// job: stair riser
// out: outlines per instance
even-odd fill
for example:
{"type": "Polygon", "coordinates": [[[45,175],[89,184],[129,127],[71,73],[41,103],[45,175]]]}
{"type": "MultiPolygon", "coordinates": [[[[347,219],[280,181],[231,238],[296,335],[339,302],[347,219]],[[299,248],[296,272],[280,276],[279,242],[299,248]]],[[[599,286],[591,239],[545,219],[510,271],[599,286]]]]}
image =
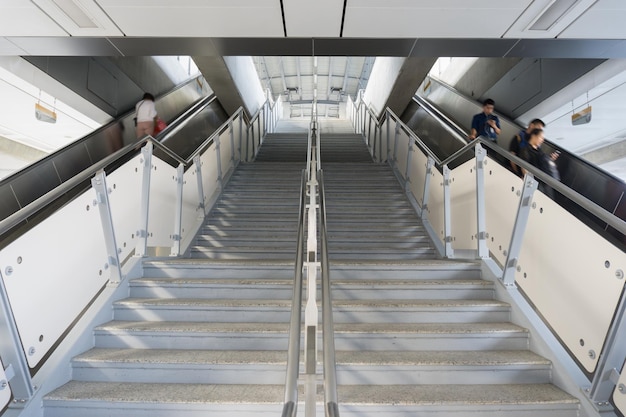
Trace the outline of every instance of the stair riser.
{"type": "Polygon", "coordinates": [[[480,337],[471,337],[463,334],[440,336],[442,335],[408,335],[403,333],[395,334],[381,334],[352,333],[348,334],[335,333],[335,349],[340,350],[351,350],[390,351],[425,351],[432,350],[463,351],[486,350],[520,350],[528,348],[528,338],[526,334],[510,335],[484,335],[480,337]]]}
{"type": "Polygon", "coordinates": [[[254,364],[232,365],[217,364],[205,365],[178,365],[174,364],[156,365],[152,364],[140,366],[122,363],[96,364],[74,363],[73,367],[72,376],[74,380],[86,381],[105,382],[113,381],[143,383],[192,383],[215,384],[256,384],[260,385],[269,384],[284,384],[286,364],[254,364]]]}
{"type": "Polygon", "coordinates": [[[173,264],[167,265],[152,266],[149,264],[144,265],[144,276],[158,278],[205,278],[218,277],[226,279],[231,278],[241,278],[243,277],[257,279],[294,279],[294,266],[289,262],[287,267],[279,266],[275,268],[268,268],[258,265],[248,267],[240,265],[215,265],[209,268],[205,266],[204,268],[199,264],[197,268],[187,267],[183,265],[178,266],[173,264]]]}
{"type": "Polygon", "coordinates": [[[351,404],[339,407],[341,417],[378,417],[382,416],[399,417],[414,417],[418,416],[439,417],[536,417],[578,417],[578,407],[569,404],[543,405],[528,404],[512,405],[506,404],[489,404],[485,405],[465,404],[453,404],[414,406],[397,404],[389,405],[371,405],[351,404]]]}
{"type": "Polygon", "coordinates": [[[280,253],[274,250],[265,252],[247,252],[221,253],[217,251],[206,251],[192,250],[190,255],[194,258],[201,259],[232,260],[260,260],[258,261],[267,260],[293,260],[295,255],[295,249],[290,253],[280,253]]]}
{"type": "Polygon", "coordinates": [[[493,290],[487,289],[422,289],[400,288],[389,288],[379,287],[374,289],[370,288],[333,288],[332,293],[333,300],[349,300],[353,299],[366,300],[374,300],[378,299],[397,300],[407,299],[414,300],[452,300],[475,299],[492,299],[494,294],[493,290]]]}
{"type": "Polygon", "coordinates": [[[246,308],[210,307],[194,309],[189,308],[185,309],[167,308],[126,308],[117,306],[114,310],[114,314],[115,320],[130,321],[174,321],[197,322],[230,323],[228,322],[241,323],[251,322],[268,323],[288,323],[290,319],[290,308],[272,310],[270,309],[261,309],[252,307],[246,308]]]}
{"type": "Polygon", "coordinates": [[[48,400],[44,401],[45,412],[44,417],[110,417],[114,416],[135,417],[245,417],[272,417],[281,416],[283,405],[277,398],[277,404],[256,404],[252,403],[246,404],[205,404],[200,402],[196,404],[164,404],[157,402],[138,403],[97,401],[82,401],[79,407],[75,401],[58,401],[48,400]]]}
{"type": "Polygon", "coordinates": [[[204,286],[200,287],[162,286],[131,286],[130,296],[136,298],[187,298],[210,299],[230,299],[234,298],[241,299],[276,299],[287,300],[291,299],[293,292],[292,287],[276,287],[260,288],[251,286],[249,287],[208,287],[204,286]]]}
{"type": "Polygon", "coordinates": [[[440,367],[434,366],[430,367],[405,365],[401,366],[384,365],[380,366],[356,365],[345,365],[337,364],[337,378],[338,384],[351,385],[369,385],[374,381],[379,385],[391,385],[404,384],[408,385],[427,384],[439,384],[444,385],[453,384],[522,384],[549,383],[551,374],[548,366],[488,366],[479,367],[475,366],[440,367]]]}
{"type": "Polygon", "coordinates": [[[101,348],[161,349],[194,349],[217,350],[279,350],[286,351],[288,344],[288,338],[287,333],[228,333],[216,332],[176,334],[167,332],[107,332],[95,331],[95,346],[101,348]]]}
{"type": "Polygon", "coordinates": [[[349,309],[345,310],[335,307],[333,312],[333,316],[335,323],[403,323],[407,324],[412,323],[459,323],[488,322],[492,323],[509,321],[510,315],[509,311],[481,311],[469,310],[435,311],[431,311],[405,308],[400,310],[394,309],[385,310],[379,309],[374,309],[366,311],[362,310],[349,309]]]}

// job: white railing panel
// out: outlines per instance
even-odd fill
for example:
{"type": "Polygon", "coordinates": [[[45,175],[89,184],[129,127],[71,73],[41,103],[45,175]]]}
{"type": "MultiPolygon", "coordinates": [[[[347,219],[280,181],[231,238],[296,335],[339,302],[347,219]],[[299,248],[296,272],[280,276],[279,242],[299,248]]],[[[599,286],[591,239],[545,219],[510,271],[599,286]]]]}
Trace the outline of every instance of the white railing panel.
{"type": "Polygon", "coordinates": [[[426,173],[428,160],[426,155],[417,147],[415,146],[411,161],[411,165],[409,173],[410,181],[410,190],[414,197],[420,207],[423,207],[424,185],[425,185],[426,173]]]}
{"type": "Polygon", "coordinates": [[[485,194],[486,222],[488,235],[487,244],[489,249],[492,254],[501,265],[505,264],[515,220],[523,185],[523,180],[489,158],[486,158],[487,162],[485,165],[485,194]]]}
{"type": "Polygon", "coordinates": [[[242,147],[245,140],[245,134],[241,137],[241,131],[240,118],[238,118],[233,121],[233,130],[234,150],[235,160],[240,162],[242,151],[243,151],[242,147]],[[240,138],[243,138],[241,143],[240,138]]]}
{"type": "Polygon", "coordinates": [[[428,202],[427,205],[428,221],[439,238],[443,243],[444,239],[444,222],[445,218],[444,211],[443,176],[435,167],[431,171],[428,202]]]}
{"type": "Polygon", "coordinates": [[[154,156],[152,158],[152,167],[150,183],[149,211],[148,226],[148,247],[171,247],[173,242],[172,237],[174,228],[177,184],[176,179],[177,173],[175,168],[154,156]]]}
{"type": "Polygon", "coordinates": [[[0,361],[0,410],[4,409],[8,405],[11,400],[12,392],[9,384],[7,380],[7,377],[4,370],[5,368],[1,360],[0,361]]]}
{"type": "Polygon", "coordinates": [[[396,154],[397,158],[397,163],[396,168],[404,179],[406,179],[406,170],[408,149],[408,145],[410,140],[414,140],[408,136],[403,130],[401,130],[398,137],[396,154]]]}
{"type": "Polygon", "coordinates": [[[230,130],[226,128],[226,131],[220,135],[220,154],[222,174],[224,176],[226,175],[232,166],[232,158],[231,149],[232,151],[231,141],[230,130]]]}
{"type": "Polygon", "coordinates": [[[613,400],[617,409],[623,414],[621,415],[626,415],[626,366],[624,366],[621,371],[621,375],[613,393],[613,400]]]}
{"type": "Polygon", "coordinates": [[[0,264],[7,293],[29,366],[34,368],[108,281],[110,272],[99,211],[95,204],[96,194],[92,188],[81,195],[0,251],[0,264]]]}
{"type": "MultiPolygon", "coordinates": [[[[385,120],[381,125],[380,134],[380,150],[379,160],[383,162],[387,160],[388,152],[388,133],[387,135],[388,128],[387,128],[390,121],[385,120]]],[[[390,136],[393,131],[390,127],[389,130],[390,136]]]]}
{"type": "Polygon", "coordinates": [[[201,165],[202,178],[205,201],[205,206],[208,208],[217,197],[220,191],[219,187],[215,146],[212,146],[201,155],[201,165]]]}
{"type": "Polygon", "coordinates": [[[516,272],[516,281],[554,331],[588,372],[593,372],[624,286],[623,271],[626,271],[626,255],[538,190],[533,196],[533,201],[516,272]]]}
{"type": "Polygon", "coordinates": [[[119,255],[120,260],[126,259],[134,250],[137,244],[137,237],[136,233],[139,228],[141,204],[140,197],[142,184],[143,156],[140,154],[108,175],[106,179],[107,185],[112,191],[109,195],[109,199],[116,240],[118,247],[121,251],[119,255]]]}
{"type": "Polygon", "coordinates": [[[200,205],[198,191],[196,170],[193,164],[185,173],[183,179],[183,199],[181,231],[181,234],[183,242],[187,238],[189,233],[195,234],[198,222],[201,222],[204,217],[204,209],[200,205]]]}
{"type": "MultiPolygon", "coordinates": [[[[452,247],[456,250],[476,250],[477,246],[476,233],[477,235],[477,211],[476,188],[476,159],[473,158],[452,170],[450,179],[451,181],[450,189],[451,193],[451,215],[452,247]]],[[[514,216],[515,210],[510,214],[514,216]]]]}

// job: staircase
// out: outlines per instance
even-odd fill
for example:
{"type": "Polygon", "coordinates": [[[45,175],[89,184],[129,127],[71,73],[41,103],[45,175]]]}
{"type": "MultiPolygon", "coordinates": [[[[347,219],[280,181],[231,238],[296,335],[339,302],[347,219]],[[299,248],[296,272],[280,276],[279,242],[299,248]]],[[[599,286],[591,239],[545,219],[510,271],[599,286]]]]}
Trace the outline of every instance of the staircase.
{"type": "Polygon", "coordinates": [[[572,417],[578,415],[578,400],[551,385],[551,363],[530,351],[528,331],[510,322],[510,307],[494,298],[494,284],[481,279],[480,265],[475,262],[462,262],[437,259],[429,239],[389,167],[379,164],[355,161],[356,151],[342,152],[343,145],[336,147],[329,141],[326,152],[333,154],[334,163],[323,163],[328,226],[331,288],[333,300],[339,411],[342,417],[392,416],[396,417],[433,416],[477,417],[482,416],[531,416],[572,417]]]}
{"type": "MultiPolygon", "coordinates": [[[[304,160],[296,148],[289,153],[279,152],[262,157],[264,161],[240,165],[208,218],[187,258],[144,261],[144,277],[130,282],[130,297],[114,304],[113,320],[94,329],[95,348],[72,359],[72,381],[45,396],[44,417],[101,417],[115,415],[128,417],[203,416],[280,416],[283,407],[289,324],[292,298],[301,171],[305,162],[281,162],[281,158],[289,161],[304,160]]],[[[272,145],[272,138],[262,146],[272,145]]]]}

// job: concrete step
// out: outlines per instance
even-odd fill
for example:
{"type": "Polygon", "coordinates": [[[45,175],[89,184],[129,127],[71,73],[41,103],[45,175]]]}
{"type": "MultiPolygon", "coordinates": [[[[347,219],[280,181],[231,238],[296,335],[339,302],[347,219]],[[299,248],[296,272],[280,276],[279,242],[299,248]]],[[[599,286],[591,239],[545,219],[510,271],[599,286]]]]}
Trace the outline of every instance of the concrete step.
{"type": "Polygon", "coordinates": [[[433,416],[478,417],[491,416],[524,417],[578,417],[579,401],[550,384],[505,384],[483,385],[479,384],[461,385],[430,385],[340,385],[338,391],[340,416],[347,417],[392,416],[396,417],[433,416]]]}
{"type": "Polygon", "coordinates": [[[412,324],[423,323],[427,324],[440,323],[444,324],[459,323],[473,323],[504,322],[510,319],[510,305],[496,300],[412,300],[405,299],[389,300],[333,300],[333,316],[336,323],[392,323],[397,324],[401,323],[412,324]]]}
{"type": "Polygon", "coordinates": [[[260,385],[273,384],[284,384],[287,358],[286,351],[253,351],[173,349],[108,349],[94,348],[74,358],[72,362],[72,376],[74,380],[102,382],[115,381],[123,382],[150,383],[156,382],[206,384],[256,384],[260,385]]]}
{"type": "Polygon", "coordinates": [[[129,417],[169,417],[174,416],[197,417],[216,416],[214,417],[239,416],[243,417],[281,415],[284,398],[284,385],[233,385],[153,383],[129,383],[72,381],[44,397],[45,417],[109,417],[113,415],[129,417]]]}
{"type": "Polygon", "coordinates": [[[375,380],[377,385],[417,384],[542,384],[551,382],[551,362],[527,350],[483,351],[442,351],[398,352],[355,351],[336,351],[338,384],[343,385],[369,385],[375,380]]]}
{"type": "Polygon", "coordinates": [[[335,260],[331,262],[331,274],[333,280],[352,279],[382,280],[395,279],[426,280],[471,279],[481,279],[481,273],[480,264],[473,261],[457,261],[430,259],[413,260],[409,261],[389,260],[365,260],[347,261],[335,260]]]}
{"type": "Polygon", "coordinates": [[[295,247],[287,248],[282,248],[274,246],[269,248],[232,248],[223,250],[211,248],[207,248],[200,246],[193,246],[190,250],[190,257],[197,259],[237,260],[294,260],[296,255],[296,251],[295,247]]]}
{"type": "Polygon", "coordinates": [[[522,350],[528,348],[528,330],[508,322],[499,323],[408,323],[404,324],[392,323],[335,323],[335,345],[337,350],[396,351],[467,350],[522,350]]]}
{"type": "Polygon", "coordinates": [[[94,328],[95,347],[104,348],[161,349],[233,350],[277,350],[286,351],[288,343],[288,331],[289,323],[262,323],[256,322],[244,323],[178,322],[156,321],[112,321],[94,328]]]}
{"type": "Polygon", "coordinates": [[[288,323],[290,319],[291,307],[291,300],[243,299],[170,298],[128,298],[114,303],[114,320],[129,321],[162,321],[211,322],[215,323],[226,322],[250,323],[254,322],[275,323],[288,323]]]}
{"type": "Polygon", "coordinates": [[[242,279],[233,278],[229,279],[211,278],[146,278],[133,279],[130,283],[130,296],[136,298],[196,298],[219,299],[231,298],[234,294],[239,299],[281,299],[290,300],[293,294],[293,279],[242,279]]]}
{"type": "Polygon", "coordinates": [[[218,277],[224,279],[248,277],[256,279],[294,279],[294,260],[222,260],[206,259],[178,258],[164,260],[147,260],[143,262],[144,276],[159,278],[184,278],[189,279],[218,277]]]}
{"type": "Polygon", "coordinates": [[[481,299],[486,300],[493,299],[494,293],[494,287],[492,282],[478,279],[466,280],[402,280],[387,279],[380,280],[351,279],[353,280],[332,280],[332,294],[333,300],[353,299],[360,300],[399,300],[403,299],[420,300],[430,300],[445,299],[449,300],[462,299],[481,299]]]}

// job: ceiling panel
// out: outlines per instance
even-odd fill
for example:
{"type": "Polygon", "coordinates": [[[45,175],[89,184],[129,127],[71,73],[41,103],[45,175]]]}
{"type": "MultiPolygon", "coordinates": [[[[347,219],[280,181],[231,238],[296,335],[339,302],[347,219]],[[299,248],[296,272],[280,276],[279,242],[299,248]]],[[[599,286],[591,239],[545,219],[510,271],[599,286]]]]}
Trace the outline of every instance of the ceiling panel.
{"type": "Polygon", "coordinates": [[[15,56],[24,55],[25,51],[20,48],[12,42],[4,38],[0,37],[0,56],[15,56]]]}
{"type": "Polygon", "coordinates": [[[68,34],[57,24],[36,6],[29,1],[21,0],[2,0],[0,3],[0,36],[68,36],[68,34]]]}
{"type": "Polygon", "coordinates": [[[344,2],[336,0],[318,0],[314,1],[306,0],[282,0],[283,4],[286,24],[287,36],[292,37],[339,37],[341,32],[341,24],[344,2]]]}
{"type": "Polygon", "coordinates": [[[423,0],[394,0],[383,2],[375,0],[362,0],[358,2],[348,2],[344,24],[343,37],[425,37],[448,38],[453,37],[500,38],[533,0],[509,0],[501,2],[495,2],[491,0],[475,0],[471,2],[464,0],[441,0],[436,2],[423,0]]]}
{"type": "Polygon", "coordinates": [[[26,52],[25,55],[52,56],[120,56],[120,52],[105,38],[52,37],[13,37],[9,40],[26,52]]]}
{"type": "Polygon", "coordinates": [[[284,36],[280,3],[274,0],[218,0],[209,2],[201,0],[177,0],[176,2],[160,0],[99,0],[99,4],[127,36],[184,37],[280,37],[284,36]]]}
{"type": "Polygon", "coordinates": [[[117,27],[98,5],[94,0],[75,0],[68,2],[64,9],[61,9],[58,4],[64,4],[53,0],[30,0],[38,7],[68,33],[73,36],[118,36],[123,35],[117,27]]]}
{"type": "Polygon", "coordinates": [[[623,0],[600,0],[588,10],[559,35],[559,38],[577,38],[600,39],[622,39],[626,38],[626,7],[626,2],[623,0]]]}

